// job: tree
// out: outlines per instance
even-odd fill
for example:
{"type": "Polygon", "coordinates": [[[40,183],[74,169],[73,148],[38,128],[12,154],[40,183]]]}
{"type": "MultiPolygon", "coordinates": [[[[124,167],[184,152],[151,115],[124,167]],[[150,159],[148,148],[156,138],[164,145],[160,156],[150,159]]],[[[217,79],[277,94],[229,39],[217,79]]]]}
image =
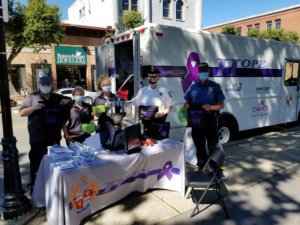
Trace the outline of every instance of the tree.
{"type": "Polygon", "coordinates": [[[250,32],[249,30],[247,36],[250,37],[261,38],[261,33],[258,29],[254,28],[255,29],[251,29],[250,32]]]}
{"type": "Polygon", "coordinates": [[[247,36],[249,37],[253,37],[266,39],[270,39],[280,41],[295,43],[297,43],[299,39],[299,37],[298,33],[291,31],[285,31],[282,29],[269,29],[262,31],[260,31],[256,29],[252,29],[252,30],[248,32],[247,36]]]}
{"type": "Polygon", "coordinates": [[[140,26],[144,24],[144,20],[139,12],[135,11],[124,11],[122,17],[120,19],[121,25],[126,29],[124,30],[132,29],[136,27],[140,26]]]}
{"type": "Polygon", "coordinates": [[[226,34],[236,35],[240,35],[240,33],[239,33],[237,28],[233,25],[230,25],[223,27],[221,33],[226,34]]]}
{"type": "Polygon", "coordinates": [[[47,46],[49,46],[53,43],[60,43],[64,35],[64,31],[60,23],[60,18],[61,14],[58,7],[47,4],[46,0],[28,0],[28,4],[24,5],[17,1],[9,0],[9,14],[10,18],[9,22],[5,26],[5,32],[7,44],[11,48],[11,52],[8,59],[8,65],[10,65],[13,59],[21,52],[24,47],[28,47],[32,48],[37,52],[38,52],[47,46]]]}

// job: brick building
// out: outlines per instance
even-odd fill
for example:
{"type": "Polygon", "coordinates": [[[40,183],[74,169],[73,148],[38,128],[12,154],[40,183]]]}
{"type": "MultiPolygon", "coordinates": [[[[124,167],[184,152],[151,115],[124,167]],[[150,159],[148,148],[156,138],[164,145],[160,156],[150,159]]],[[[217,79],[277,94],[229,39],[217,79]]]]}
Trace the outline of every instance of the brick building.
{"type": "MultiPolygon", "coordinates": [[[[65,30],[65,36],[61,44],[58,46],[54,44],[46,48],[38,53],[34,53],[33,49],[29,48],[24,48],[20,54],[13,60],[10,66],[9,71],[12,82],[14,88],[10,87],[11,94],[22,94],[24,89],[30,92],[37,89],[38,76],[44,72],[43,68],[47,67],[53,80],[53,85],[54,89],[60,88],[64,87],[67,81],[72,83],[74,85],[80,85],[88,90],[94,90],[96,81],[95,66],[95,47],[103,44],[105,40],[105,35],[106,31],[115,31],[112,29],[78,25],[63,23],[62,25],[65,30]]],[[[7,51],[9,56],[10,50],[8,46],[7,51]]]]}
{"type": "Polygon", "coordinates": [[[269,28],[277,28],[277,29],[281,28],[287,31],[296,31],[300,36],[300,4],[296,5],[290,7],[277,10],[244,18],[232,21],[203,28],[205,30],[211,32],[221,32],[223,27],[230,25],[235,25],[242,36],[247,36],[248,31],[254,28],[261,30],[265,30],[269,28]]]}

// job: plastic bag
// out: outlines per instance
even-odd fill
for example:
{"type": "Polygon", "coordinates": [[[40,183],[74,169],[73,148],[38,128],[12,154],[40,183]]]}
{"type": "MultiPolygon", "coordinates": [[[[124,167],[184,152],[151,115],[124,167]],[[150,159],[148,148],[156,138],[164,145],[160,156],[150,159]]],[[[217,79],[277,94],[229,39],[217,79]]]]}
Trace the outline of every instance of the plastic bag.
{"type": "Polygon", "coordinates": [[[189,127],[188,126],[185,133],[183,142],[185,147],[185,158],[186,162],[191,164],[195,165],[197,164],[196,149],[196,148],[193,141],[191,133],[192,129],[189,127]]]}

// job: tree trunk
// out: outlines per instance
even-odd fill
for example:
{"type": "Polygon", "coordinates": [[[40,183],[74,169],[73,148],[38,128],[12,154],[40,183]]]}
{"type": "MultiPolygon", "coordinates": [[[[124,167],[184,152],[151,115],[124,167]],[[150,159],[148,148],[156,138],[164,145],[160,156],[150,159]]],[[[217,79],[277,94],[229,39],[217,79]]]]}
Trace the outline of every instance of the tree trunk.
{"type": "MultiPolygon", "coordinates": [[[[22,48],[21,47],[16,49],[14,48],[13,48],[7,60],[7,64],[8,70],[11,66],[11,64],[14,58],[16,58],[17,55],[21,52],[22,48]]],[[[12,74],[8,73],[9,85],[9,90],[10,96],[16,95],[20,95],[19,94],[16,90],[12,82],[11,75],[12,74]]]]}

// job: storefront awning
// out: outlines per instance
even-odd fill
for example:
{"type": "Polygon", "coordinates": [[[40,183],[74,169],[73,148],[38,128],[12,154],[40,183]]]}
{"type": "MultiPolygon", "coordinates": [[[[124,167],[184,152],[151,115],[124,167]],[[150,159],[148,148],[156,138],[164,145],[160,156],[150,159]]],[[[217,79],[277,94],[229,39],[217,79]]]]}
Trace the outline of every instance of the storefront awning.
{"type": "Polygon", "coordinates": [[[77,47],[61,46],[55,46],[55,61],[57,65],[86,65],[87,63],[87,54],[85,48],[81,47],[77,47]]]}

